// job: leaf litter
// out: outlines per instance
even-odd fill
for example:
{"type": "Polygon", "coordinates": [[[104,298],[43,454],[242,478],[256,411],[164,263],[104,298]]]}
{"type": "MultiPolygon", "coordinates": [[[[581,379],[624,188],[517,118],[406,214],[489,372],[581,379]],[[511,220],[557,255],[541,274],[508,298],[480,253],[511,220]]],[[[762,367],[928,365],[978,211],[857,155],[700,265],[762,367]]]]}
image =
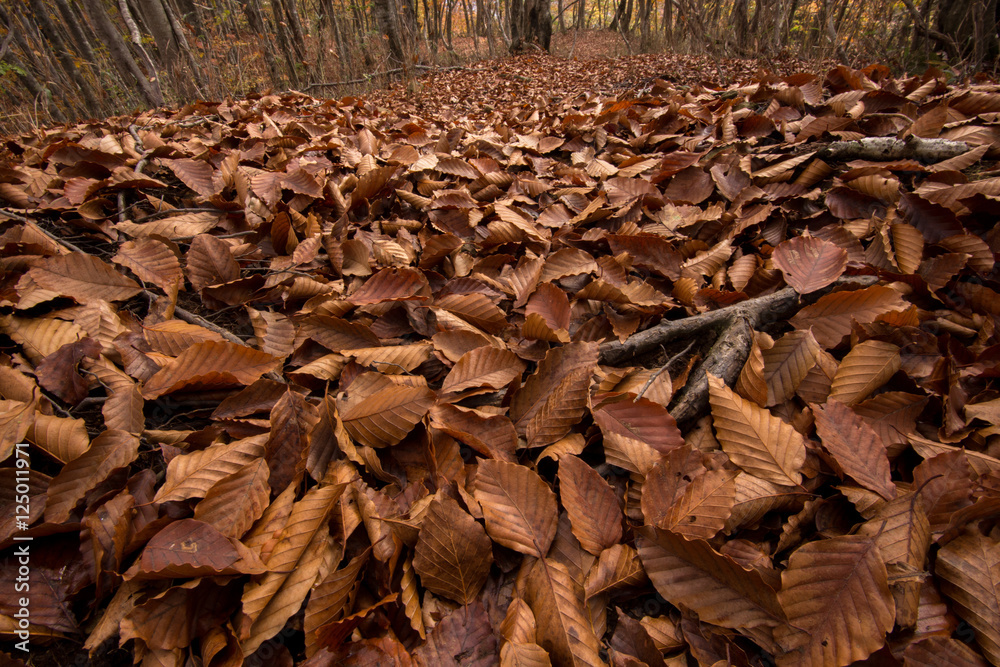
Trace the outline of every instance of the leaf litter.
{"type": "MultiPolygon", "coordinates": [[[[571,61],[529,56],[436,73],[407,93],[397,87],[362,100],[273,93],[44,130],[4,141],[0,171],[0,335],[0,458],[5,459],[0,544],[10,554],[15,536],[32,537],[31,641],[64,640],[105,659],[116,643],[148,664],[687,665],[987,664],[1000,665],[1000,396],[996,387],[1000,285],[994,272],[1000,180],[985,168],[1000,150],[1000,90],[991,84],[952,85],[940,71],[898,79],[884,68],[766,71],[751,63],[642,56],[614,61],[571,61]],[[13,493],[18,442],[30,442],[27,529],[13,493]]],[[[15,560],[5,559],[0,611],[6,638],[15,637],[15,560]]]]}

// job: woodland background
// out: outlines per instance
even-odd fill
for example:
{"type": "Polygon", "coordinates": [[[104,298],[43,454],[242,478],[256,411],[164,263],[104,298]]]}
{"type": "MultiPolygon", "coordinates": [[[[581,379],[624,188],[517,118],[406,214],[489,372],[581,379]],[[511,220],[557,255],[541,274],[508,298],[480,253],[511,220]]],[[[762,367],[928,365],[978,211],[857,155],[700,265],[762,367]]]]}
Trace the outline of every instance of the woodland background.
{"type": "Polygon", "coordinates": [[[265,89],[295,89],[322,97],[357,93],[397,75],[409,79],[423,68],[450,65],[539,47],[573,58],[587,47],[578,44],[579,31],[607,30],[617,35],[612,55],[672,51],[723,56],[836,58],[845,64],[884,63],[898,71],[961,61],[969,72],[995,69],[999,52],[995,22],[980,18],[998,16],[997,0],[578,0],[440,0],[7,0],[0,7],[0,132],[7,133],[49,123],[100,117],[168,104],[242,96],[265,89]],[[551,30],[573,37],[551,43],[551,30]]]}

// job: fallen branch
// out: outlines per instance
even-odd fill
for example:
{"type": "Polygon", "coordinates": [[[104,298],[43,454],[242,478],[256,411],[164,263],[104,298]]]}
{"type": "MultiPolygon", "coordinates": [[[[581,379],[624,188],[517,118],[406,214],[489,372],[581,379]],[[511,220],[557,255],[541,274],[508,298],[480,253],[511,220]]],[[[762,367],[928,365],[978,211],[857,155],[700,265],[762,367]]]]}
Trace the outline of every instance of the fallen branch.
{"type": "Polygon", "coordinates": [[[964,142],[941,139],[925,139],[912,135],[902,140],[889,137],[873,137],[852,141],[841,141],[832,143],[818,153],[816,157],[834,160],[846,160],[857,159],[877,161],[912,159],[927,162],[938,162],[956,157],[970,150],[970,146],[964,142]]]}
{"type": "MultiPolygon", "coordinates": [[[[398,68],[393,68],[378,72],[356,79],[333,82],[319,82],[310,84],[302,88],[302,92],[308,91],[314,88],[335,87],[369,82],[379,77],[395,74],[404,73],[404,68],[400,67],[398,68]]],[[[421,65],[415,65],[406,69],[415,69],[421,71],[463,71],[484,72],[488,70],[477,68],[469,68],[461,66],[454,66],[440,67],[421,65]]]]}
{"type": "Polygon", "coordinates": [[[693,338],[710,333],[717,334],[716,341],[703,362],[694,369],[686,385],[675,395],[670,412],[679,425],[690,421],[704,413],[708,400],[707,371],[721,377],[730,385],[735,381],[749,355],[753,338],[753,330],[770,321],[787,320],[802,306],[811,303],[838,287],[868,287],[879,280],[874,276],[850,276],[841,278],[826,288],[804,295],[789,287],[774,293],[742,302],[725,308],[678,320],[665,320],[655,326],[632,335],[623,342],[614,341],[600,345],[600,363],[610,365],[616,365],[650,352],[661,346],[677,340],[693,338]]]}

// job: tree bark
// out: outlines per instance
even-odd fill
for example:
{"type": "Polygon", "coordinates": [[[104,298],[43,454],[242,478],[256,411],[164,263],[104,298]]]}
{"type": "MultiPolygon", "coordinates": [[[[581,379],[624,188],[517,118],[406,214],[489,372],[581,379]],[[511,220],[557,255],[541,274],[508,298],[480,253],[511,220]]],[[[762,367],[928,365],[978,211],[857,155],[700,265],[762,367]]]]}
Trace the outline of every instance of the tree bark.
{"type": "Polygon", "coordinates": [[[81,28],[80,22],[66,0],[55,0],[55,3],[75,43],[79,48],[81,54],[88,62],[93,67],[97,62],[97,58],[90,41],[81,28]]]}
{"type": "MultiPolygon", "coordinates": [[[[997,0],[952,0],[941,5],[937,17],[937,29],[939,33],[950,36],[958,45],[961,58],[972,59],[973,68],[996,59],[1000,52],[997,33],[997,0]]],[[[940,43],[939,48],[945,46],[940,43]]]]}
{"type": "Polygon", "coordinates": [[[394,0],[373,0],[372,9],[375,21],[381,32],[387,36],[391,59],[394,66],[406,68],[407,62],[407,56],[400,17],[400,8],[394,0]]]}
{"type": "Polygon", "coordinates": [[[272,85],[279,85],[282,79],[274,54],[271,41],[268,37],[263,18],[254,0],[238,0],[252,32],[261,38],[264,43],[263,54],[272,85]]]}
{"type": "MultiPolygon", "coordinates": [[[[119,0],[119,9],[131,37],[133,43],[144,59],[149,72],[155,74],[156,68],[151,58],[142,43],[142,37],[131,13],[126,0],[119,0]]],[[[160,76],[155,76],[152,84],[156,89],[159,95],[162,97],[162,92],[159,86],[159,82],[160,76]]]]}
{"type": "Polygon", "coordinates": [[[101,112],[101,106],[89,82],[85,80],[73,59],[73,55],[50,19],[48,15],[48,8],[39,0],[29,0],[30,6],[38,26],[65,72],[77,87],[83,97],[87,112],[94,116],[99,116],[101,112]]]}
{"type": "Polygon", "coordinates": [[[113,62],[123,79],[133,79],[136,83],[142,96],[150,106],[162,106],[164,102],[161,94],[155,90],[129,53],[120,35],[107,14],[100,0],[81,0],[85,8],[103,41],[108,48],[113,62]]]}
{"type": "Polygon", "coordinates": [[[529,49],[532,44],[548,52],[551,44],[551,10],[548,0],[510,0],[510,53],[517,53],[529,49]]]}

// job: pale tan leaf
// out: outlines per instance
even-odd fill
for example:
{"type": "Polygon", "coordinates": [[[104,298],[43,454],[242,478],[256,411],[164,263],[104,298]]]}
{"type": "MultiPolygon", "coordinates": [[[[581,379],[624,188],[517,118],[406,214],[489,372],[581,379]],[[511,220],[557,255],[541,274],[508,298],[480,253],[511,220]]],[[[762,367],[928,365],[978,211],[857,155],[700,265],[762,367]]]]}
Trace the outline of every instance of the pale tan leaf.
{"type": "Polygon", "coordinates": [[[112,267],[96,257],[80,253],[69,254],[45,259],[32,268],[29,273],[36,283],[42,287],[73,298],[82,303],[98,300],[109,301],[119,301],[126,300],[142,292],[142,288],[132,280],[119,273],[112,267]]]}
{"type": "Polygon", "coordinates": [[[830,398],[838,400],[848,405],[852,405],[866,398],[874,391],[886,383],[901,366],[900,351],[898,346],[878,340],[870,340],[858,344],[847,354],[840,364],[832,382],[830,398]]]}
{"type": "Polygon", "coordinates": [[[797,485],[801,480],[801,468],[805,461],[806,453],[803,437],[790,425],[732,391],[721,379],[709,374],[710,404],[717,437],[723,449],[733,462],[747,472],[779,485],[797,485]]]}

